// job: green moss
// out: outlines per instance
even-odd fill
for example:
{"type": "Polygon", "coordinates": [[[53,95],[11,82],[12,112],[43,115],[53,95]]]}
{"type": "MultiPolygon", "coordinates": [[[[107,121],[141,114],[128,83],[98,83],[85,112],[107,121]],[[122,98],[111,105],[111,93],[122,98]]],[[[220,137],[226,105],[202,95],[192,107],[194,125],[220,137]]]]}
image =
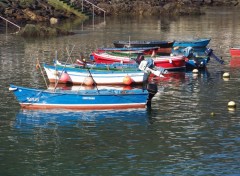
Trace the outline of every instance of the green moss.
{"type": "Polygon", "coordinates": [[[48,3],[54,7],[55,9],[64,10],[70,12],[83,19],[87,19],[88,17],[77,10],[76,10],[65,3],[61,2],[63,1],[53,0],[48,0],[48,3]]]}
{"type": "Polygon", "coordinates": [[[21,5],[19,6],[26,6],[24,5],[29,6],[33,3],[34,3],[34,0],[20,0],[19,4],[21,5]]]}

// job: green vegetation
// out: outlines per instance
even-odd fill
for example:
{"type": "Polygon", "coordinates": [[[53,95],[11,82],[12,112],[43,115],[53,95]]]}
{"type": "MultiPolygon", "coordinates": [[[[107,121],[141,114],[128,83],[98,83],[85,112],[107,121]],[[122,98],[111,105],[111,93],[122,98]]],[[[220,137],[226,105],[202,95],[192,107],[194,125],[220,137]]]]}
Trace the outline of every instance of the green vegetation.
{"type": "Polygon", "coordinates": [[[34,4],[34,0],[20,0],[20,2],[19,2],[21,6],[28,6],[32,4],[33,2],[34,4]]]}
{"type": "Polygon", "coordinates": [[[62,10],[64,10],[70,12],[83,19],[86,19],[89,18],[77,10],[71,7],[65,3],[61,2],[63,1],[55,0],[48,0],[48,3],[57,9],[62,10]]]}

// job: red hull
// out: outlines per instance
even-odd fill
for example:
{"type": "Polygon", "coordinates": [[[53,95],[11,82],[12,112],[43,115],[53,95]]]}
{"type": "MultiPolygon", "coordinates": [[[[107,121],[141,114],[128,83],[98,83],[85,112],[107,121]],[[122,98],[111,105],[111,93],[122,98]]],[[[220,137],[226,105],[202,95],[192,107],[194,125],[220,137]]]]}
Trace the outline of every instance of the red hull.
{"type": "Polygon", "coordinates": [[[233,67],[238,67],[239,69],[240,65],[240,56],[233,56],[235,57],[231,58],[230,62],[230,66],[233,67]]]}
{"type": "MultiPolygon", "coordinates": [[[[153,58],[155,66],[164,68],[168,70],[174,70],[185,69],[185,58],[182,56],[162,56],[158,57],[155,57],[153,58]]],[[[135,61],[128,57],[125,57],[113,56],[106,53],[93,53],[94,59],[96,63],[101,63],[110,64],[114,63],[119,62],[127,64],[131,63],[135,63],[135,61]]]]}
{"type": "Polygon", "coordinates": [[[157,57],[153,58],[155,66],[157,67],[161,67],[166,69],[169,70],[174,70],[185,69],[185,58],[181,56],[165,56],[161,57],[157,57]]]}
{"type": "Polygon", "coordinates": [[[232,57],[236,57],[236,56],[240,57],[240,48],[231,48],[230,50],[230,54],[232,57]]]}

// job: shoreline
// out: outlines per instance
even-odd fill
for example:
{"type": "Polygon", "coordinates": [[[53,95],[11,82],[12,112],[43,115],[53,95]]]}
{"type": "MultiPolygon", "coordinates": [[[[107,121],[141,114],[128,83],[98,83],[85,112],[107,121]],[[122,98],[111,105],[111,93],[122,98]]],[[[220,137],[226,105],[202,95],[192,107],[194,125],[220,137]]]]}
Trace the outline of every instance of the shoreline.
{"type": "MultiPolygon", "coordinates": [[[[0,8],[1,16],[14,23],[21,26],[21,33],[27,25],[28,29],[28,33],[25,29],[25,36],[32,36],[28,34],[34,33],[34,36],[65,35],[72,35],[72,33],[62,30],[53,25],[60,22],[77,19],[84,21],[87,19],[91,18],[91,13],[90,16],[84,15],[80,10],[76,11],[77,7],[71,8],[66,4],[54,1],[40,0],[6,0],[0,3],[0,8]],[[44,25],[45,27],[46,34],[41,30],[44,25]],[[31,30],[29,27],[30,23],[32,28],[31,30]],[[32,30],[37,30],[36,32],[32,32],[32,30]],[[37,28],[33,26],[37,26],[37,28]]],[[[223,8],[227,7],[232,8],[239,8],[240,6],[238,0],[201,0],[201,2],[193,0],[168,0],[166,3],[165,0],[154,0],[150,1],[136,0],[131,1],[119,0],[110,0],[106,2],[105,0],[92,0],[99,7],[105,10],[104,17],[107,16],[158,16],[167,17],[197,15],[204,15],[206,11],[206,8],[223,8]]],[[[94,11],[96,16],[103,16],[102,11],[94,11]]],[[[91,6],[88,6],[89,10],[92,11],[91,6]]],[[[9,25],[9,30],[13,27],[9,25]]]]}

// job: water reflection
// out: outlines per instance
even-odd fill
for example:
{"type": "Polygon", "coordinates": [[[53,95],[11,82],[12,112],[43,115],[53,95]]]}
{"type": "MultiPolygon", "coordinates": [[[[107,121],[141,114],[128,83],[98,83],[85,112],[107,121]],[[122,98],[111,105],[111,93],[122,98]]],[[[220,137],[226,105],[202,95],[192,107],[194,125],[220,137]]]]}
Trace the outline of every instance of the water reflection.
{"type": "Polygon", "coordinates": [[[124,123],[128,126],[135,125],[142,125],[144,126],[148,124],[148,111],[141,109],[135,110],[120,110],[98,111],[77,111],[55,110],[50,110],[52,111],[46,110],[41,111],[27,110],[20,110],[16,117],[16,122],[14,127],[20,130],[27,130],[39,128],[43,128],[52,129],[62,127],[72,127],[83,128],[96,127],[100,125],[113,125],[119,123],[124,123]]]}
{"type": "MultiPolygon", "coordinates": [[[[124,18],[107,19],[105,26],[101,26],[94,31],[89,26],[82,29],[80,23],[72,29],[78,33],[76,35],[38,40],[34,39],[27,40],[17,36],[8,36],[0,34],[0,84],[1,88],[0,105],[1,126],[0,145],[1,150],[0,175],[100,175],[150,175],[239,175],[239,151],[240,117],[239,102],[240,72],[239,68],[229,67],[230,56],[229,51],[229,46],[238,46],[240,33],[239,10],[231,8],[227,10],[220,10],[212,9],[202,16],[193,16],[177,17],[177,20],[166,20],[159,18],[140,18],[136,19],[124,18]],[[22,111],[11,93],[7,89],[10,83],[31,87],[45,87],[42,77],[35,69],[36,61],[32,56],[39,50],[49,50],[54,51],[61,48],[65,51],[66,46],[75,45],[77,50],[89,53],[97,47],[112,47],[112,40],[128,40],[130,35],[132,39],[143,40],[155,39],[166,40],[183,40],[192,37],[211,37],[210,46],[218,56],[223,56],[225,62],[223,66],[213,60],[210,60],[206,74],[200,73],[195,76],[192,72],[175,73],[156,80],[159,90],[164,89],[154,96],[151,113],[144,110],[122,111],[90,111],[86,112],[54,111],[22,111]],[[228,109],[227,104],[231,99],[237,103],[237,108],[233,111],[228,109]],[[229,71],[230,75],[228,81],[223,80],[222,74],[229,71]]],[[[52,63],[53,55],[40,58],[41,62],[52,63]]]]}

